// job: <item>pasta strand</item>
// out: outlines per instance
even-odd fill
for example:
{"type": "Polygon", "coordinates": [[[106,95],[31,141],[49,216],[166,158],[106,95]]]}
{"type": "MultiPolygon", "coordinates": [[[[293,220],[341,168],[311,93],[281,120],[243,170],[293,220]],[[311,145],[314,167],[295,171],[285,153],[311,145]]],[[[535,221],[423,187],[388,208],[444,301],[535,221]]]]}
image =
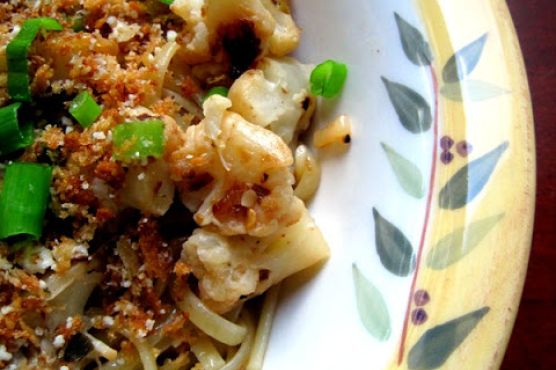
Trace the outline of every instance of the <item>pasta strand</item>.
{"type": "Polygon", "coordinates": [[[154,103],[154,98],[160,98],[162,95],[163,86],[164,82],[164,78],[167,72],[170,63],[175,54],[179,48],[179,45],[175,42],[169,42],[160,48],[160,50],[154,55],[154,63],[153,63],[157,70],[156,79],[155,78],[156,85],[155,92],[157,96],[153,96],[153,100],[149,103],[154,103]]]}
{"type": "Polygon", "coordinates": [[[178,307],[185,312],[187,312],[192,323],[208,335],[222,343],[230,345],[237,345],[241,343],[247,332],[246,328],[229,321],[212,311],[202,303],[203,302],[188,289],[186,290],[184,300],[177,302],[178,307]]]}
{"type": "Polygon", "coordinates": [[[266,294],[256,332],[253,348],[250,355],[246,370],[258,370],[262,369],[265,353],[269,342],[271,331],[273,321],[279,296],[280,284],[278,284],[269,289],[266,294]]]}
{"type": "Polygon", "coordinates": [[[153,352],[153,348],[143,339],[134,338],[130,337],[130,341],[134,344],[139,354],[140,359],[143,365],[143,370],[158,370],[158,366],[157,366],[155,354],[153,352]]]}
{"type": "Polygon", "coordinates": [[[242,313],[242,319],[247,329],[247,333],[245,338],[239,349],[229,361],[219,370],[241,370],[243,365],[247,362],[249,354],[252,350],[254,336],[255,330],[253,321],[249,312],[244,310],[242,313]]]}
{"type": "Polygon", "coordinates": [[[111,361],[116,359],[118,355],[118,352],[103,342],[88,333],[85,333],[85,335],[91,342],[95,351],[106,359],[111,361]]]}
{"type": "Polygon", "coordinates": [[[181,353],[176,359],[167,361],[160,367],[160,370],[181,370],[187,368],[186,366],[190,363],[189,353],[181,353]]]}
{"type": "Polygon", "coordinates": [[[200,107],[193,101],[169,89],[164,88],[162,92],[162,97],[169,97],[173,98],[175,102],[189,113],[193,114],[197,116],[202,117],[203,113],[200,107]]]}
{"type": "Polygon", "coordinates": [[[191,350],[195,355],[203,367],[203,370],[220,370],[225,364],[225,362],[216,348],[212,342],[211,339],[205,336],[201,336],[196,343],[191,345],[191,350]]]}

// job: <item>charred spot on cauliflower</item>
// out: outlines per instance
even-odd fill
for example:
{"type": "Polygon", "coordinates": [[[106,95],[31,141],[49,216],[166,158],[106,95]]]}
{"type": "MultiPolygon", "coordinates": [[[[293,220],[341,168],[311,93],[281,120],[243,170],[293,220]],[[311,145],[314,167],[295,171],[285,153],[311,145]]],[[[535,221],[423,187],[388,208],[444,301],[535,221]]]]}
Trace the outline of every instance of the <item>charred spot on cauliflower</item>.
{"type": "Polygon", "coordinates": [[[224,49],[229,57],[231,66],[230,75],[235,80],[252,65],[260,53],[260,41],[255,33],[253,21],[245,20],[239,20],[234,23],[220,26],[218,32],[222,41],[222,45],[224,49]]]}

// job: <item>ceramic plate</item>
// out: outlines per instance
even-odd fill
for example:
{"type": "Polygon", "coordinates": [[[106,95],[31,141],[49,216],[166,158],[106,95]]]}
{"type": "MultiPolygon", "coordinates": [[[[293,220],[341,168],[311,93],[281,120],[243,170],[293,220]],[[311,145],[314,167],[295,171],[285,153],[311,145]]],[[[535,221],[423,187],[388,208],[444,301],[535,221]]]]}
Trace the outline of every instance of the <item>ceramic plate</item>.
{"type": "Polygon", "coordinates": [[[354,120],[353,146],[341,156],[323,155],[323,182],[310,208],[330,244],[333,256],[324,267],[308,273],[313,279],[296,278],[285,285],[276,319],[264,369],[494,369],[499,366],[513,325],[524,280],[531,239],[535,185],[535,169],[533,124],[528,89],[521,54],[506,3],[501,0],[420,0],[416,1],[354,0],[293,0],[294,13],[305,34],[298,55],[305,62],[318,62],[330,58],[347,62],[350,73],[342,98],[321,104],[316,122],[324,123],[339,114],[349,114],[354,120]]]}

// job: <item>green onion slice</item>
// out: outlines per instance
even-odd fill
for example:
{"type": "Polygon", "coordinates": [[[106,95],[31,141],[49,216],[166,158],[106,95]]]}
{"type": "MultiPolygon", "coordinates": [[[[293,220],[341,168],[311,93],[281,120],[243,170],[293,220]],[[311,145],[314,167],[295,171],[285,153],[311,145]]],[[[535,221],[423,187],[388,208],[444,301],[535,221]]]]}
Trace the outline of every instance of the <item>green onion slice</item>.
{"type": "Polygon", "coordinates": [[[174,1],[175,0],[158,0],[159,2],[167,5],[171,5],[174,1]]]}
{"type": "Polygon", "coordinates": [[[98,118],[102,112],[102,108],[97,104],[92,96],[88,92],[84,91],[77,95],[75,99],[71,103],[69,111],[72,116],[77,120],[82,127],[86,128],[92,125],[98,118]]]}
{"type": "Polygon", "coordinates": [[[6,50],[8,70],[8,92],[11,98],[18,101],[31,102],[30,79],[28,69],[28,53],[32,43],[40,30],[51,31],[61,31],[62,27],[59,22],[54,19],[45,17],[43,18],[35,18],[27,20],[23,23],[20,31],[8,45],[6,50]]]}
{"type": "Polygon", "coordinates": [[[0,157],[9,154],[26,147],[32,144],[34,139],[33,127],[31,123],[26,123],[20,126],[18,119],[18,110],[22,103],[14,103],[0,109],[0,157]]]}
{"type": "Polygon", "coordinates": [[[337,62],[333,60],[327,60],[316,67],[312,72],[310,77],[311,91],[313,95],[322,96],[326,98],[333,98],[339,94],[345,82],[347,75],[347,67],[345,64],[337,62]]]}
{"type": "Polygon", "coordinates": [[[17,236],[29,237],[36,240],[41,237],[44,218],[48,203],[50,192],[50,186],[52,175],[52,168],[41,164],[17,162],[7,166],[4,178],[3,187],[0,196],[0,239],[4,239],[17,236]]]}
{"type": "Polygon", "coordinates": [[[164,124],[161,120],[155,119],[127,122],[114,127],[112,131],[113,142],[115,149],[113,155],[115,159],[123,161],[141,160],[150,157],[158,158],[163,154],[164,148],[164,124]]]}
{"type": "Polygon", "coordinates": [[[83,15],[82,14],[78,14],[71,18],[71,27],[73,31],[78,32],[83,31],[85,28],[85,20],[83,15]]]}
{"type": "Polygon", "coordinates": [[[203,102],[211,96],[214,95],[220,95],[226,97],[228,96],[229,90],[228,88],[221,86],[217,86],[209,89],[203,98],[203,102]]]}

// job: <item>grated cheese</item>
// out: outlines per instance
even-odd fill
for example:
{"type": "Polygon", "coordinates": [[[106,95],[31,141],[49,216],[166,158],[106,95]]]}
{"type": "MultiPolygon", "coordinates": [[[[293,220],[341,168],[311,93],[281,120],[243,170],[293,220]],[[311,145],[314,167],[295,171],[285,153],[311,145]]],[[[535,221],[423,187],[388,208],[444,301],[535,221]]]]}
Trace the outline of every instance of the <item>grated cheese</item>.
{"type": "Polygon", "coordinates": [[[12,359],[13,355],[7,351],[7,350],[5,346],[6,345],[0,344],[0,361],[9,361],[12,359]]]}
{"type": "Polygon", "coordinates": [[[58,335],[54,338],[53,345],[54,347],[59,349],[63,347],[65,343],[65,340],[63,336],[62,335],[58,335]]]}

